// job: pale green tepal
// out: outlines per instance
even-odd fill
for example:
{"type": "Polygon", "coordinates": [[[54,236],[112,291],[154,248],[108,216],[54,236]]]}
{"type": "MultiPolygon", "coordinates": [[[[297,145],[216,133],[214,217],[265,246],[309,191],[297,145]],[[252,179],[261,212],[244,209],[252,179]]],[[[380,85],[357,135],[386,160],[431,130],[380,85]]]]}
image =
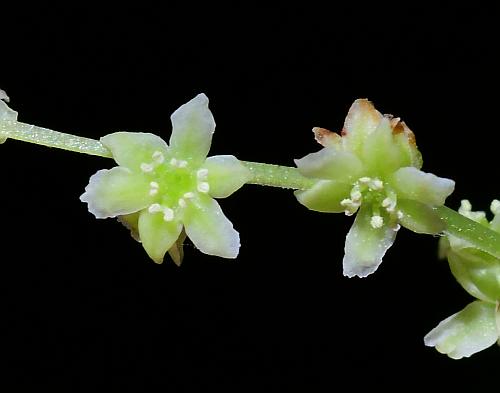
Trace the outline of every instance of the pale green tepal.
{"type": "Polygon", "coordinates": [[[186,234],[198,249],[207,254],[228,258],[236,258],[240,245],[239,235],[214,199],[228,197],[252,177],[250,173],[234,156],[226,155],[207,158],[216,124],[208,107],[208,99],[204,94],[200,94],[174,112],[171,117],[173,129],[169,145],[159,137],[148,133],[117,132],[101,138],[101,143],[110,150],[119,166],[108,170],[101,170],[91,177],[89,183],[80,199],[88,204],[89,211],[99,218],[116,217],[130,229],[134,237],[141,242],[149,256],[157,263],[161,263],[167,250],[178,265],[182,258],[182,243],[186,234]]]}
{"type": "MultiPolygon", "coordinates": [[[[456,359],[467,357],[491,346],[496,342],[500,345],[500,260],[475,248],[470,244],[453,236],[447,236],[440,239],[440,256],[448,259],[451,271],[457,280],[467,292],[479,300],[472,303],[463,310],[446,319],[425,336],[424,340],[426,345],[435,346],[438,351],[456,359]]],[[[472,206],[468,200],[463,200],[459,212],[463,215],[500,233],[500,201],[494,200],[489,208],[495,217],[489,222],[484,211],[472,211],[472,206]]]]}
{"type": "Polygon", "coordinates": [[[454,181],[421,171],[422,159],[416,146],[414,134],[401,119],[379,113],[367,99],[357,99],[350,108],[340,135],[321,128],[313,128],[316,139],[324,148],[295,161],[299,171],[306,176],[317,180],[310,189],[296,191],[295,195],[300,203],[312,210],[323,212],[344,212],[348,215],[358,214],[346,239],[343,266],[344,275],[364,277],[374,272],[379,266],[386,251],[393,243],[401,225],[419,233],[440,233],[444,228],[444,224],[433,211],[433,207],[443,205],[445,200],[454,190],[454,181]]]}
{"type": "MultiPolygon", "coordinates": [[[[17,119],[17,112],[8,107],[9,106],[5,103],[9,101],[9,99],[7,95],[4,91],[0,89],[0,122],[4,120],[16,121],[17,119]]],[[[4,143],[6,139],[5,137],[0,137],[0,144],[4,143]]]]}

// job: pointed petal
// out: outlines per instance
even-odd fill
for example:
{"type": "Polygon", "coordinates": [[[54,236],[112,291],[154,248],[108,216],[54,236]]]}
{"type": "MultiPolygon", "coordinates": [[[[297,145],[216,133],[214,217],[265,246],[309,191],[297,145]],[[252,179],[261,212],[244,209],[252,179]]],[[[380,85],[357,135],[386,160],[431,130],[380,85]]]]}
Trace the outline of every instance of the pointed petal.
{"type": "Polygon", "coordinates": [[[453,180],[438,177],[430,173],[426,173],[413,167],[405,167],[397,170],[389,179],[390,184],[395,188],[398,195],[402,198],[416,200],[432,206],[439,206],[444,204],[446,198],[453,192],[455,183],[453,180]]]}
{"type": "Polygon", "coordinates": [[[352,186],[348,183],[339,182],[334,180],[320,180],[309,189],[295,191],[294,194],[299,202],[311,210],[322,212],[329,212],[336,213],[343,212],[347,209],[341,205],[341,201],[349,197],[352,186]]]}
{"type": "Polygon", "coordinates": [[[168,147],[165,141],[156,135],[148,133],[116,132],[105,136],[100,139],[101,143],[111,151],[114,159],[119,165],[130,169],[134,171],[139,171],[141,163],[151,163],[153,154],[158,151],[166,156],[168,147]]]}
{"type": "Polygon", "coordinates": [[[235,258],[238,254],[240,246],[240,240],[238,232],[234,229],[232,224],[223,213],[218,203],[213,199],[205,195],[200,195],[199,198],[193,200],[185,209],[184,221],[186,233],[197,248],[205,254],[218,256],[226,258],[235,258]]]}
{"type": "Polygon", "coordinates": [[[142,244],[144,248],[152,260],[157,263],[162,263],[166,252],[172,247],[173,247],[180,235],[182,230],[182,223],[176,220],[167,222],[163,219],[163,214],[151,213],[144,209],[140,214],[138,225],[139,233],[142,244]]]}
{"type": "Polygon", "coordinates": [[[168,252],[174,263],[178,266],[180,266],[183,260],[184,256],[184,251],[183,247],[184,245],[184,241],[186,237],[186,233],[183,229],[180,234],[179,237],[174,244],[168,251],[168,252]]]}
{"type": "Polygon", "coordinates": [[[171,118],[173,129],[170,141],[170,145],[174,153],[184,160],[188,160],[197,163],[201,163],[206,157],[209,151],[215,127],[215,122],[212,114],[208,107],[208,97],[204,94],[200,94],[179,108],[172,114],[171,118]]]}
{"type": "Polygon", "coordinates": [[[343,151],[332,148],[324,148],[317,152],[309,154],[300,159],[295,159],[294,161],[300,173],[308,177],[341,181],[348,181],[357,179],[361,174],[363,167],[362,163],[354,154],[347,151],[343,151]]]}
{"type": "Polygon", "coordinates": [[[397,204],[397,209],[401,211],[403,214],[399,221],[402,226],[414,232],[424,234],[438,234],[443,232],[446,226],[445,223],[436,212],[435,209],[430,206],[414,200],[402,199],[398,199],[397,204]]]}
{"type": "Polygon", "coordinates": [[[91,177],[84,193],[80,196],[80,200],[87,203],[89,211],[98,218],[102,218],[115,217],[136,212],[146,207],[153,202],[153,198],[149,194],[149,183],[143,174],[134,174],[129,169],[121,167],[116,167],[109,170],[100,170],[91,177]]]}
{"type": "Polygon", "coordinates": [[[208,169],[208,175],[207,180],[210,187],[210,195],[215,198],[225,198],[233,193],[243,186],[246,182],[252,178],[252,175],[248,169],[235,157],[231,155],[210,156],[204,163],[203,168],[208,169]]]}
{"type": "Polygon", "coordinates": [[[471,355],[489,347],[495,343],[499,336],[496,325],[495,311],[496,305],[492,303],[488,303],[481,301],[475,301],[467,306],[461,311],[449,317],[441,322],[431,331],[425,336],[424,341],[427,346],[434,346],[440,353],[447,354],[450,358],[457,359],[471,356],[471,355]]]}
{"type": "Polygon", "coordinates": [[[393,129],[394,119],[383,117],[377,128],[366,138],[362,147],[362,159],[366,168],[374,174],[389,174],[401,167],[411,165],[411,159],[407,152],[400,143],[397,142],[393,134],[393,129]]]}
{"type": "Polygon", "coordinates": [[[140,212],[137,212],[129,214],[116,217],[118,221],[128,229],[130,230],[131,235],[133,239],[140,242],[140,239],[138,229],[138,222],[140,214],[140,212]]]}
{"type": "Polygon", "coordinates": [[[386,224],[379,228],[373,228],[371,224],[372,213],[371,206],[363,204],[358,212],[355,220],[347,236],[345,246],[345,254],[343,262],[344,275],[350,277],[365,277],[377,270],[387,250],[393,243],[397,233],[391,226],[386,224]]]}
{"type": "Polygon", "coordinates": [[[344,123],[344,127],[342,133],[344,142],[349,150],[359,152],[364,141],[368,135],[374,132],[383,116],[376,110],[371,102],[365,99],[359,99],[354,102],[350,108],[344,123]]]}

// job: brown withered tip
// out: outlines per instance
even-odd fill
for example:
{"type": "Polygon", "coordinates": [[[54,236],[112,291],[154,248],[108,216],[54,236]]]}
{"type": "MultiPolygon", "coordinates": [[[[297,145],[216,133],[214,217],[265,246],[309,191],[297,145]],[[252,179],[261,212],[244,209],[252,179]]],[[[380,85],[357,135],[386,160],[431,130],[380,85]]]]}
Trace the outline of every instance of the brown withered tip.
{"type": "Polygon", "coordinates": [[[320,144],[325,147],[331,146],[340,142],[340,135],[327,129],[319,127],[314,127],[312,130],[315,136],[315,140],[320,144]]]}
{"type": "Polygon", "coordinates": [[[414,146],[416,147],[416,141],[414,133],[411,131],[404,121],[401,121],[400,118],[394,118],[396,119],[392,119],[391,123],[392,131],[393,135],[397,135],[403,133],[406,137],[407,138],[409,143],[414,146]],[[398,120],[395,123],[394,120],[398,120]]]}

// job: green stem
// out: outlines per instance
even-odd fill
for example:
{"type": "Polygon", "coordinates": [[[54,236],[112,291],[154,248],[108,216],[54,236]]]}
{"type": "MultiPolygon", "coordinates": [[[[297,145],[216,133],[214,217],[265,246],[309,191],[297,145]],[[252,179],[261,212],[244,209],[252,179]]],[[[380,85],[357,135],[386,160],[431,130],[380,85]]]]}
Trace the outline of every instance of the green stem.
{"type": "Polygon", "coordinates": [[[445,206],[441,206],[436,209],[441,218],[446,224],[445,234],[454,236],[470,243],[475,247],[492,255],[500,259],[500,233],[494,231],[485,226],[474,221],[445,206]]]}
{"type": "MultiPolygon", "coordinates": [[[[81,137],[23,123],[15,121],[3,120],[0,124],[0,139],[9,138],[61,149],[108,158],[112,158],[111,152],[97,140],[81,137]]],[[[486,227],[475,222],[442,205],[435,210],[446,224],[445,233],[469,242],[473,246],[500,259],[500,234],[491,230],[486,227]]],[[[293,189],[306,189],[314,185],[314,180],[301,175],[296,168],[276,165],[242,161],[254,176],[248,183],[252,184],[293,189]]]]}
{"type": "Polygon", "coordinates": [[[7,120],[4,120],[0,122],[0,138],[9,138],[50,147],[62,149],[85,154],[99,156],[108,158],[112,158],[112,153],[98,141],[93,139],[73,135],[55,131],[48,129],[20,122],[7,120]]]}

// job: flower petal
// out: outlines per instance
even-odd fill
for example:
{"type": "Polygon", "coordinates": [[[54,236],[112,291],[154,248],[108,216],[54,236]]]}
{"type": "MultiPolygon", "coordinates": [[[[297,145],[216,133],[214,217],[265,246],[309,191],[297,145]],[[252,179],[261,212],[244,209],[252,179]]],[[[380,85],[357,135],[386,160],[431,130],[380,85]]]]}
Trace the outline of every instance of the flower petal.
{"type": "MultiPolygon", "coordinates": [[[[4,91],[0,89],[0,121],[5,120],[16,121],[17,119],[17,112],[11,109],[4,101],[4,100],[8,102],[9,101],[8,97],[4,91]]],[[[7,138],[3,137],[0,137],[0,144],[4,143],[7,138]]]]}
{"type": "Polygon", "coordinates": [[[209,151],[215,127],[215,122],[212,114],[208,107],[208,97],[204,94],[199,94],[187,103],[178,108],[171,116],[171,120],[173,128],[170,140],[170,145],[175,154],[179,155],[182,159],[191,161],[195,163],[201,163],[206,157],[209,151]]]}
{"type": "Polygon", "coordinates": [[[112,152],[114,160],[120,165],[128,168],[134,171],[139,171],[142,163],[150,164],[153,160],[153,154],[157,151],[161,152],[163,155],[167,154],[168,147],[165,141],[156,135],[148,133],[116,132],[100,138],[101,143],[112,152]]]}
{"type": "Polygon", "coordinates": [[[295,159],[294,161],[300,173],[308,177],[341,181],[347,181],[356,179],[360,176],[363,169],[363,164],[352,152],[338,150],[334,148],[324,148],[317,152],[309,154],[300,159],[295,159]]]}
{"type": "Polygon", "coordinates": [[[252,175],[248,169],[235,157],[231,155],[210,156],[204,163],[203,168],[208,169],[208,175],[207,180],[209,184],[210,188],[209,192],[212,197],[219,198],[225,198],[233,193],[243,186],[246,182],[252,178],[252,175]]]}
{"type": "Polygon", "coordinates": [[[213,199],[205,195],[199,195],[199,197],[191,201],[185,209],[184,221],[186,234],[191,240],[197,248],[205,254],[218,256],[226,258],[235,258],[238,254],[240,246],[240,240],[238,232],[234,229],[232,224],[223,213],[218,203],[213,199]]]}
{"type": "Polygon", "coordinates": [[[471,355],[489,347],[495,343],[499,336],[496,325],[495,309],[496,305],[493,303],[488,303],[481,301],[474,301],[459,312],[449,317],[441,322],[431,331],[425,336],[424,341],[427,346],[435,346],[440,353],[447,354],[450,358],[457,359],[471,356],[471,355]]]}
{"type": "Polygon", "coordinates": [[[358,212],[355,220],[347,236],[345,246],[345,255],[343,261],[343,272],[345,276],[352,277],[356,276],[361,277],[365,277],[374,272],[378,267],[382,261],[382,259],[388,249],[394,242],[397,232],[391,226],[386,224],[379,228],[373,228],[371,224],[372,214],[372,210],[370,205],[363,204],[358,212]]]}
{"type": "Polygon", "coordinates": [[[185,238],[186,238],[186,234],[184,230],[182,230],[181,233],[178,238],[174,244],[168,251],[168,252],[174,263],[178,266],[180,266],[183,260],[184,256],[184,251],[183,247],[185,238]]]}
{"type": "Polygon", "coordinates": [[[373,174],[388,174],[393,172],[399,168],[406,166],[410,166],[412,162],[407,150],[402,144],[398,142],[393,134],[393,126],[396,119],[392,119],[388,117],[383,117],[378,126],[371,134],[367,136],[362,147],[362,158],[366,168],[373,174]]]}
{"type": "Polygon", "coordinates": [[[172,247],[174,246],[182,231],[182,223],[176,220],[167,222],[163,218],[163,214],[151,213],[144,209],[140,214],[138,224],[139,233],[142,244],[144,248],[152,260],[157,263],[162,263],[166,252],[172,247]]]}
{"type": "Polygon", "coordinates": [[[406,199],[416,200],[429,205],[434,206],[443,205],[447,197],[453,192],[455,183],[453,180],[438,177],[430,173],[426,173],[413,167],[405,167],[399,169],[393,174],[389,180],[390,184],[395,188],[399,196],[406,199]]]}
{"type": "Polygon", "coordinates": [[[134,174],[129,169],[121,167],[116,167],[109,170],[100,170],[91,177],[84,193],[80,196],[80,200],[87,203],[89,211],[98,218],[102,218],[115,217],[136,212],[146,207],[153,202],[153,198],[149,194],[149,183],[143,174],[134,174]]]}
{"type": "Polygon", "coordinates": [[[463,288],[473,296],[479,299],[491,302],[500,302],[500,260],[492,256],[477,249],[471,248],[465,248],[458,250],[452,249],[448,251],[447,255],[451,271],[463,288]]]}
{"type": "Polygon", "coordinates": [[[402,199],[398,199],[397,203],[397,207],[403,214],[399,221],[402,226],[414,232],[424,234],[438,234],[444,231],[446,226],[444,222],[432,207],[430,206],[414,200],[402,199]]]}
{"type": "Polygon", "coordinates": [[[364,141],[368,135],[374,132],[383,116],[376,110],[371,102],[365,99],[357,99],[350,108],[344,123],[344,127],[342,133],[344,142],[349,150],[359,152],[364,141]]]}
{"type": "Polygon", "coordinates": [[[129,214],[116,217],[118,221],[128,229],[130,230],[131,235],[133,239],[140,242],[140,239],[138,231],[138,222],[140,214],[140,212],[137,212],[129,214]]]}
{"type": "Polygon", "coordinates": [[[294,192],[294,194],[299,202],[311,210],[322,212],[329,212],[336,213],[343,212],[347,209],[340,203],[345,199],[349,197],[352,185],[348,183],[340,182],[333,180],[320,180],[307,190],[298,190],[294,192]]]}

